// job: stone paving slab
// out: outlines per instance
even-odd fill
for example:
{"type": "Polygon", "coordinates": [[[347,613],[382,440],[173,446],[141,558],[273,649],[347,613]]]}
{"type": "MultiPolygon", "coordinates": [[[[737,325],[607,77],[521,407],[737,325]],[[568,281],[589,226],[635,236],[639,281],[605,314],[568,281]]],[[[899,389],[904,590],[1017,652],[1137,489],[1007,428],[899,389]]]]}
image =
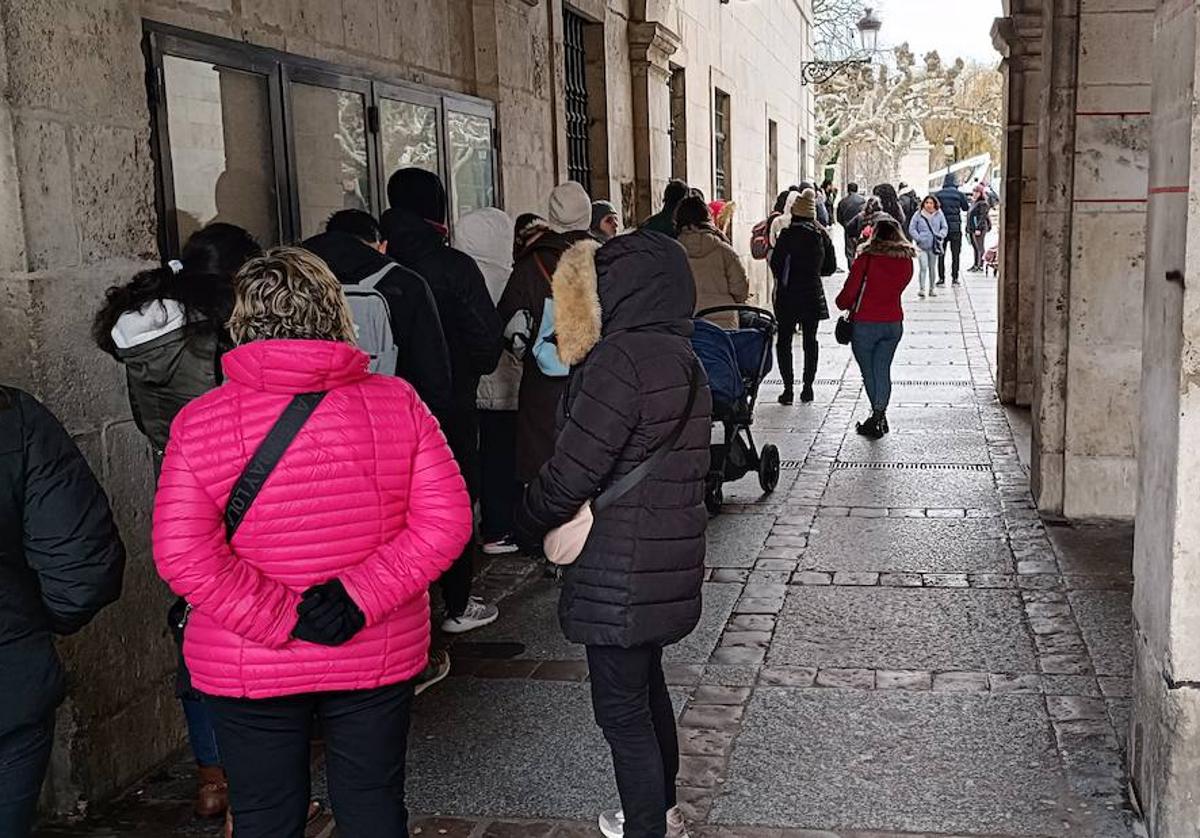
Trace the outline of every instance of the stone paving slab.
{"type": "Polygon", "coordinates": [[[710,521],[707,533],[708,548],[706,561],[707,567],[753,567],[774,523],[774,516],[766,514],[745,514],[731,515],[727,514],[718,516],[710,521]]]}
{"type": "Polygon", "coordinates": [[[1048,526],[1046,532],[1054,546],[1064,574],[1131,575],[1132,567],[1134,527],[1131,523],[1090,523],[1086,525],[1048,526]]]}
{"type": "Polygon", "coordinates": [[[898,430],[902,428],[904,432],[923,432],[942,435],[965,430],[982,430],[982,423],[975,407],[918,407],[901,405],[888,408],[889,425],[898,430]]]}
{"type": "Polygon", "coordinates": [[[932,463],[987,465],[990,461],[988,448],[982,431],[960,431],[956,433],[912,433],[902,424],[889,415],[889,424],[893,424],[893,432],[878,440],[871,440],[851,430],[845,436],[839,456],[840,461],[855,462],[932,463]]]}
{"type": "Polygon", "coordinates": [[[861,587],[792,587],[788,592],[767,660],[770,665],[922,670],[1029,673],[1037,672],[1035,648],[1024,626],[1023,605],[1019,592],[1001,590],[861,587]]]}
{"type": "Polygon", "coordinates": [[[864,469],[846,469],[833,471],[823,500],[826,505],[848,507],[969,508],[991,510],[999,510],[999,501],[990,472],[950,471],[937,472],[896,470],[886,472],[864,469]]]}
{"type": "Polygon", "coordinates": [[[1094,663],[1098,675],[1124,676],[1133,670],[1133,632],[1131,606],[1131,593],[1123,591],[1072,591],[1068,596],[1077,621],[1094,663]]]}
{"type": "Polygon", "coordinates": [[[735,744],[723,795],[717,798],[710,820],[724,824],[744,823],[832,830],[858,829],[946,833],[970,832],[1057,836],[1071,834],[1063,827],[1062,782],[1058,774],[1058,760],[1040,697],[1028,695],[969,695],[800,690],[758,688],[749,703],[741,735],[735,744]]]}
{"type": "Polygon", "coordinates": [[[975,396],[972,388],[964,386],[948,386],[942,385],[920,386],[901,383],[893,385],[892,406],[950,405],[955,406],[975,406],[975,396]]]}
{"type": "MultiPolygon", "coordinates": [[[[593,720],[588,684],[464,678],[448,680],[421,698],[415,706],[408,761],[407,802],[413,812],[495,817],[592,819],[601,808],[615,805],[617,797],[608,748],[593,720]]],[[[677,708],[683,708],[683,693],[674,693],[677,708]]]]}
{"type": "Polygon", "coordinates": [[[1012,559],[998,519],[935,520],[902,518],[854,518],[817,515],[801,560],[800,569],[927,573],[1013,573],[1012,559]]]}

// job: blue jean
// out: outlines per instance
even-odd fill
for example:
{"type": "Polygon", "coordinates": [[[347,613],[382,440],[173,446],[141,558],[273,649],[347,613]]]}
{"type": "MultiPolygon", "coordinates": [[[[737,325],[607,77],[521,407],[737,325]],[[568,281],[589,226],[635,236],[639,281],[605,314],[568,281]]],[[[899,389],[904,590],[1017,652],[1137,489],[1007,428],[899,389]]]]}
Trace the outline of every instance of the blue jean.
{"type": "Polygon", "coordinates": [[[219,766],[221,762],[210,710],[201,699],[184,697],[180,699],[186,721],[190,746],[197,764],[204,767],[219,766]]]}
{"type": "Polygon", "coordinates": [[[38,799],[50,758],[54,735],[54,711],[40,723],[22,727],[0,735],[0,836],[7,838],[26,838],[30,835],[36,815],[38,799]]]}
{"type": "Polygon", "coordinates": [[[861,371],[869,401],[875,411],[885,411],[889,404],[892,390],[891,365],[903,334],[903,322],[868,322],[860,321],[855,323],[851,342],[853,353],[861,371]]]}

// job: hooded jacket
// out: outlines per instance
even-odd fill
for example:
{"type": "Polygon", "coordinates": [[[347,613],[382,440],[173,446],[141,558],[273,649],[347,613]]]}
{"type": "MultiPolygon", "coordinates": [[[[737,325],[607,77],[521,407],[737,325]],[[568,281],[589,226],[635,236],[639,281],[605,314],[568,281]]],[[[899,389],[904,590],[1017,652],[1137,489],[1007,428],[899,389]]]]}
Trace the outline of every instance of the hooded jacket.
{"type": "Polygon", "coordinates": [[[866,197],[858,192],[848,194],[839,201],[836,211],[836,216],[838,224],[845,228],[861,213],[866,203],[866,197]]]}
{"type": "Polygon", "coordinates": [[[950,236],[961,236],[963,225],[963,216],[970,208],[970,202],[967,196],[960,191],[957,185],[957,180],[953,174],[946,174],[942,189],[935,193],[947,222],[950,236]]]}
{"type": "Polygon", "coordinates": [[[539,544],[547,532],[575,516],[582,504],[647,460],[683,419],[687,424],[673,448],[644,480],[597,516],[579,559],[566,569],[558,614],[567,639],[578,643],[626,647],[677,642],[691,632],[700,617],[707,514],[704,504],[704,485],[709,466],[711,393],[690,344],[695,292],[683,249],[664,235],[644,230],[616,238],[597,250],[594,243],[578,244],[564,256],[554,277],[560,355],[573,366],[554,454],[529,489],[517,518],[516,535],[523,544],[539,544]],[[692,377],[701,376],[691,413],[684,418],[692,377]]]}
{"type": "Polygon", "coordinates": [[[452,407],[442,426],[472,488],[476,484],[477,437],[476,394],[480,377],[496,370],[503,346],[502,327],[481,272],[472,257],[448,245],[444,231],[411,210],[392,208],[381,217],[381,231],[388,243],[388,255],[424,278],[433,293],[450,357],[452,389],[452,407]]]}
{"type": "Polygon", "coordinates": [[[338,232],[328,232],[308,239],[302,246],[323,259],[343,285],[354,285],[382,271],[387,271],[375,287],[387,302],[393,336],[398,352],[395,374],[410,383],[435,416],[445,419],[454,405],[449,353],[438,316],[438,309],[428,285],[420,275],[402,266],[350,234],[338,232]]]}
{"type": "Polygon", "coordinates": [[[810,219],[793,217],[792,222],[780,235],[771,256],[770,264],[776,281],[775,308],[777,312],[785,312],[801,322],[828,319],[829,313],[821,277],[833,275],[837,269],[836,250],[827,232],[810,219]]]}
{"type": "MultiPolygon", "coordinates": [[[[715,227],[700,227],[686,227],[679,232],[677,239],[686,252],[696,288],[696,312],[713,307],[743,304],[749,297],[749,282],[743,265],[737,254],[715,227]]],[[[737,311],[710,315],[707,319],[725,329],[737,329],[739,321],[737,311]]]]}
{"type": "MultiPolygon", "coordinates": [[[[485,280],[493,304],[497,306],[512,275],[514,230],[512,221],[504,211],[494,208],[485,208],[464,215],[459,220],[455,230],[455,243],[459,249],[475,260],[485,280]]],[[[481,377],[477,393],[477,405],[481,410],[498,411],[516,411],[522,371],[521,363],[512,352],[504,350],[495,372],[481,377]]]]}
{"type": "Polygon", "coordinates": [[[53,634],[73,634],[89,622],[101,608],[117,599],[121,592],[125,552],[105,495],[81,453],[57,419],[32,396],[16,388],[0,387],[0,696],[0,739],[10,731],[42,721],[62,700],[66,683],[53,640],[53,634]]]}
{"type": "Polygon", "coordinates": [[[531,356],[526,354],[539,331],[546,300],[552,297],[551,278],[563,253],[577,241],[593,241],[587,232],[560,233],[548,231],[531,244],[516,260],[512,276],[499,303],[498,311],[514,350],[523,362],[518,402],[517,437],[517,477],[523,484],[533,481],[554,450],[556,412],[567,380],[546,376],[531,356]]]}
{"type": "Polygon", "coordinates": [[[428,588],[459,555],[472,530],[472,514],[464,481],[435,419],[409,384],[398,377],[367,373],[367,355],[346,343],[311,340],[264,340],[243,345],[224,356],[226,384],[185,406],[174,423],[156,495],[153,528],[154,559],[161,577],[192,606],[183,649],[195,688],[210,695],[259,698],[320,691],[369,689],[410,679],[426,665],[430,633],[428,588]],[[295,393],[327,392],[273,470],[230,542],[226,542],[223,515],[231,490],[251,456],[295,393]],[[336,577],[366,616],[366,626],[347,643],[333,648],[291,638],[302,591],[336,577]]]}
{"type": "Polygon", "coordinates": [[[927,253],[934,252],[938,242],[944,242],[949,234],[947,220],[940,209],[931,216],[927,216],[923,210],[919,210],[912,218],[909,227],[909,237],[918,249],[927,253]]]}

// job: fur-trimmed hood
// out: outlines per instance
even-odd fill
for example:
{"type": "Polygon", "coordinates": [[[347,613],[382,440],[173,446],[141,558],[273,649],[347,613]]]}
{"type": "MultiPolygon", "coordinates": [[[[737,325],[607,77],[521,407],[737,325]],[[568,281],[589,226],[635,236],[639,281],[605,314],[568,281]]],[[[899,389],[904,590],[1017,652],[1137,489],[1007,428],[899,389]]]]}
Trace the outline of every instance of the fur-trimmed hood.
{"type": "Polygon", "coordinates": [[[871,240],[863,245],[859,250],[859,254],[866,254],[899,258],[915,258],[916,250],[910,242],[884,241],[871,240]]]}
{"type": "Polygon", "coordinates": [[[580,241],[565,252],[554,273],[552,286],[555,303],[555,327],[559,356],[566,364],[575,365],[582,362],[601,339],[622,331],[651,329],[687,336],[692,332],[691,316],[695,310],[696,291],[686,254],[677,242],[662,234],[644,229],[617,237],[602,246],[593,241],[580,241]]]}

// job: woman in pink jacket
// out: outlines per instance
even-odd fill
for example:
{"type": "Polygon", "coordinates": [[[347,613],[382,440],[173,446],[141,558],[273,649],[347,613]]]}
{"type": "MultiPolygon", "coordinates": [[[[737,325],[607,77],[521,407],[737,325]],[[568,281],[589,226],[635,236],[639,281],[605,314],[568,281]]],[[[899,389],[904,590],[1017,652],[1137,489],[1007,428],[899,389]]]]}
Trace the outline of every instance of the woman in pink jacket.
{"type": "Polygon", "coordinates": [[[223,357],[226,384],[188,404],[173,422],[156,498],[153,533],[155,562],[165,581],[191,605],[183,649],[195,685],[210,706],[230,781],[236,838],[301,838],[309,804],[309,742],[314,716],[319,717],[327,744],[328,786],[342,837],[400,838],[407,835],[404,765],[414,678],[426,665],[430,634],[428,588],[458,557],[472,530],[471,510],[463,480],[436,421],[408,384],[394,377],[367,373],[368,357],[354,346],[354,326],[341,287],[322,261],[302,250],[282,248],[249,262],[239,274],[230,334],[238,346],[223,357]],[[248,463],[286,410],[316,404],[265,479],[248,463]],[[227,505],[243,514],[228,537],[227,505]],[[251,491],[228,504],[236,484],[251,491]]]}

